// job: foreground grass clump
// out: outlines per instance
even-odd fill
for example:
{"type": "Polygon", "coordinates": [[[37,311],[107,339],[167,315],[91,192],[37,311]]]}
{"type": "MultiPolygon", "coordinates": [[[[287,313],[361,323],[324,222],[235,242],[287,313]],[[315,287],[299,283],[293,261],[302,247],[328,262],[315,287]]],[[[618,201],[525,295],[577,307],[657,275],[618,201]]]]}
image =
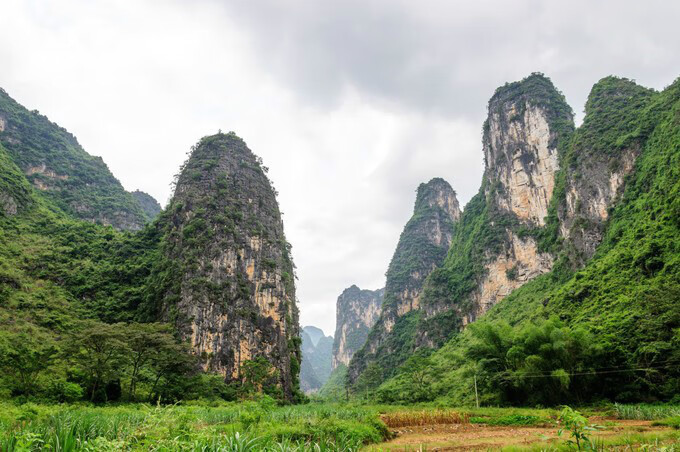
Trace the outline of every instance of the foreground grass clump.
{"type": "Polygon", "coordinates": [[[529,426],[542,425],[551,422],[547,419],[531,415],[509,415],[494,418],[480,417],[474,417],[470,418],[470,423],[477,424],[483,424],[497,426],[529,426]]]}
{"type": "Polygon", "coordinates": [[[676,417],[671,417],[656,421],[651,424],[654,426],[664,426],[671,427],[677,430],[680,429],[680,416],[674,416],[676,417]]]}
{"type": "Polygon", "coordinates": [[[641,404],[627,405],[615,404],[615,414],[618,419],[652,420],[657,420],[667,418],[676,417],[680,418],[680,405],[655,405],[641,404]]]}
{"type": "Polygon", "coordinates": [[[70,451],[77,450],[95,450],[242,451],[253,450],[302,451],[311,450],[356,451],[364,444],[380,442],[390,436],[387,427],[380,421],[378,409],[371,407],[316,405],[279,407],[267,401],[213,406],[153,406],[142,404],[103,407],[81,406],[52,406],[28,404],[18,406],[0,403],[0,450],[4,452],[42,450],[70,451]]]}

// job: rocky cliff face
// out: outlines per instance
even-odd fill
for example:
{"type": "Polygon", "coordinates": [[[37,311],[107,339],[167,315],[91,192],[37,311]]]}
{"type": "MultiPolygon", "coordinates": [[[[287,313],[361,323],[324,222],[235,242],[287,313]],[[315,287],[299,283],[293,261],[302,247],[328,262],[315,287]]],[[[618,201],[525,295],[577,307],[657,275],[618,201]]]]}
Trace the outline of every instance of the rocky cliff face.
{"type": "Polygon", "coordinates": [[[565,189],[561,196],[558,212],[561,235],[571,247],[569,251],[571,262],[577,267],[584,265],[593,255],[602,238],[611,207],[620,199],[626,178],[632,171],[641,147],[638,140],[631,140],[625,147],[615,142],[615,138],[632,134],[638,126],[637,121],[630,121],[647,106],[653,97],[655,91],[639,86],[630,80],[613,77],[607,77],[595,84],[587,101],[584,122],[575,135],[564,174],[565,189]]]}
{"type": "Polygon", "coordinates": [[[138,202],[127,192],[113,175],[101,158],[89,155],[80,145],[74,136],[36,111],[29,111],[11,98],[4,90],[0,89],[0,141],[32,185],[64,211],[76,218],[107,225],[111,225],[117,229],[134,231],[142,229],[147,219],[138,202]]]}
{"type": "MultiPolygon", "coordinates": [[[[484,142],[488,165],[480,193],[469,202],[455,229],[452,248],[444,265],[429,277],[421,307],[439,303],[449,309],[441,312],[439,328],[428,328],[427,333],[462,327],[462,317],[486,311],[485,300],[495,305],[471,328],[449,341],[443,348],[421,361],[421,366],[404,365],[399,374],[376,393],[382,402],[399,403],[439,399],[455,404],[474,403],[475,392],[465,383],[471,366],[495,376],[502,369],[515,373],[535,367],[535,357],[513,352],[529,343],[510,348],[508,335],[526,335],[536,322],[551,317],[545,324],[587,332],[587,347],[604,348],[606,354],[587,353],[583,359],[617,363],[618,368],[639,368],[654,359],[665,360],[675,349],[672,340],[680,310],[678,250],[680,227],[680,78],[660,93],[640,87],[630,80],[608,77],[596,83],[588,99],[583,125],[570,133],[569,114],[562,115],[565,104],[546,78],[536,75],[500,89],[491,101],[484,142]],[[549,253],[553,272],[538,279],[527,273],[527,282],[507,296],[493,296],[483,284],[515,284],[522,265],[549,253]],[[555,186],[544,218],[545,203],[536,181],[555,186]],[[557,165],[541,165],[537,158],[548,157],[557,149],[557,165]],[[519,149],[519,164],[508,164],[506,150],[519,149]],[[498,347],[508,350],[509,361],[497,360],[498,347]],[[430,380],[418,394],[413,390],[414,382],[430,380]],[[523,97],[529,101],[523,114],[515,114],[523,97]],[[503,275],[501,263],[509,262],[514,270],[503,275]],[[545,120],[536,119],[530,107],[536,107],[545,120]],[[555,134],[555,147],[543,138],[549,134],[555,134]],[[490,344],[497,339],[507,345],[490,344]],[[508,178],[510,168],[517,172],[508,178]],[[512,112],[512,121],[504,112],[512,112]]],[[[589,377],[584,394],[592,400],[621,397],[672,398],[677,391],[660,389],[676,379],[675,369],[659,370],[651,384],[640,384],[640,379],[622,374],[589,377]]],[[[536,399],[537,384],[530,380],[505,387],[497,381],[482,388],[479,396],[500,402],[536,399]]],[[[573,396],[575,385],[561,393],[558,387],[543,386],[545,399],[568,401],[573,396]]]]}
{"type": "Polygon", "coordinates": [[[412,344],[402,340],[402,332],[420,313],[420,298],[425,279],[445,258],[451,244],[454,223],[459,219],[461,214],[455,192],[447,182],[440,178],[436,178],[425,184],[419,186],[413,215],[405,227],[387,271],[384,299],[379,318],[370,333],[364,346],[352,359],[348,369],[350,380],[355,382],[367,367],[372,363],[378,365],[384,373],[388,374],[406,359],[412,350],[412,344]]]}
{"type": "Polygon", "coordinates": [[[365,344],[369,332],[378,319],[384,295],[384,289],[374,290],[363,290],[354,285],[343,291],[336,301],[336,327],[331,366],[333,371],[341,364],[348,366],[353,355],[365,344]]]}
{"type": "Polygon", "coordinates": [[[554,130],[550,126],[550,113],[547,106],[532,103],[531,96],[513,96],[501,89],[489,102],[489,115],[484,137],[484,154],[486,166],[486,178],[491,182],[486,188],[486,195],[492,198],[498,209],[514,214],[520,221],[540,226],[544,225],[559,163],[554,130]]]}
{"type": "Polygon", "coordinates": [[[437,348],[442,345],[456,332],[501,300],[513,290],[535,277],[549,271],[553,266],[554,256],[541,247],[539,241],[551,212],[551,200],[557,184],[562,155],[561,148],[571,135],[574,129],[571,109],[549,80],[540,74],[535,74],[522,81],[505,85],[497,90],[488,105],[488,118],[484,125],[483,145],[486,167],[480,191],[470,202],[461,216],[457,209],[450,217],[456,224],[441,242],[444,246],[438,261],[432,260],[427,268],[411,274],[411,279],[396,276],[403,272],[393,272],[394,259],[390,267],[383,310],[364,347],[350,363],[349,375],[352,382],[359,382],[361,374],[371,363],[377,366],[371,375],[380,374],[387,379],[419,347],[437,348]]]}
{"type": "Polygon", "coordinates": [[[485,312],[515,289],[532,279],[551,270],[555,257],[539,245],[539,238],[551,213],[552,199],[558,179],[563,147],[574,131],[572,113],[564,98],[545,76],[534,74],[520,82],[508,84],[496,90],[488,105],[488,117],[484,125],[483,146],[486,167],[480,191],[468,204],[455,234],[450,253],[441,268],[432,274],[425,288],[424,314],[418,327],[416,342],[418,346],[439,347],[455,332],[485,312]]]}
{"type": "Polygon", "coordinates": [[[609,212],[620,196],[627,176],[632,170],[640,148],[638,137],[640,124],[635,120],[648,103],[652,92],[625,79],[607,78],[596,84],[586,106],[584,125],[575,132],[572,111],[550,80],[540,74],[533,74],[522,81],[508,84],[496,90],[488,105],[488,117],[484,125],[483,146],[486,167],[480,191],[469,203],[455,229],[450,251],[442,266],[431,273],[424,288],[418,317],[412,320],[411,328],[402,328],[401,342],[411,342],[410,349],[422,347],[439,348],[456,332],[478,318],[516,289],[535,278],[552,270],[558,260],[566,271],[580,266],[592,256],[601,240],[609,212]]]}
{"type": "Polygon", "coordinates": [[[557,257],[567,252],[571,265],[579,266],[592,256],[602,237],[609,210],[620,196],[625,177],[631,171],[639,149],[634,144],[623,148],[601,137],[616,137],[632,132],[637,125],[620,120],[619,116],[598,114],[602,108],[614,109],[624,116],[643,108],[650,97],[650,91],[625,80],[608,78],[595,85],[587,105],[584,125],[575,133],[570,109],[563,97],[546,77],[535,73],[526,79],[499,88],[489,102],[488,117],[484,127],[483,145],[486,167],[480,193],[467,207],[447,261],[431,278],[427,285],[423,321],[419,327],[418,344],[435,348],[446,340],[438,331],[456,331],[486,312],[514,290],[536,277],[551,270],[557,257]],[[565,246],[557,246],[556,235],[561,235],[565,246]]]}
{"type": "Polygon", "coordinates": [[[549,253],[540,251],[535,237],[521,232],[545,226],[560,164],[558,145],[560,138],[565,139],[573,129],[572,111],[548,79],[535,76],[516,84],[510,84],[498,89],[489,102],[487,121],[484,128],[483,147],[486,166],[484,192],[489,208],[491,222],[507,222],[508,226],[497,228],[500,233],[498,246],[485,251],[484,271],[478,278],[476,287],[471,294],[473,308],[467,317],[463,317],[463,325],[485,312],[515,289],[531,279],[551,270],[553,265],[553,256],[549,253]]]}
{"type": "Polygon", "coordinates": [[[204,370],[222,373],[228,382],[240,379],[242,363],[260,357],[265,357],[279,374],[281,388],[286,398],[292,400],[297,389],[300,358],[298,315],[296,304],[293,267],[289,245],[286,241],[275,193],[263,169],[261,162],[234,133],[219,134],[201,139],[180,172],[173,198],[159,223],[166,229],[164,253],[168,264],[164,277],[169,283],[164,298],[164,317],[175,320],[180,334],[190,342],[204,370]]]}

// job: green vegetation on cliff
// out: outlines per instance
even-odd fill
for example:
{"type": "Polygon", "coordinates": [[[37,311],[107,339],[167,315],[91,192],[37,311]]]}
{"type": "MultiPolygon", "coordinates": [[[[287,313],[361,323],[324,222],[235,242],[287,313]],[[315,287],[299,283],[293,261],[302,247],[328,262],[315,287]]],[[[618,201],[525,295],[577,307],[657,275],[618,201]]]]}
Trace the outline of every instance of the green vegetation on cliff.
{"type": "Polygon", "coordinates": [[[357,390],[372,388],[394,373],[397,367],[405,361],[415,348],[416,338],[415,331],[421,316],[417,300],[421,293],[425,279],[445,258],[450,245],[455,223],[460,217],[459,206],[454,189],[442,178],[434,178],[428,182],[419,185],[413,213],[403,230],[386,274],[386,284],[380,316],[368,335],[365,345],[353,356],[348,367],[349,380],[355,385],[357,390]]]}
{"type": "Polygon", "coordinates": [[[4,90],[0,90],[0,141],[26,178],[58,207],[74,217],[103,224],[110,224],[118,229],[127,230],[140,230],[148,218],[135,198],[123,188],[119,181],[115,178],[101,158],[89,155],[80,145],[74,136],[63,128],[51,122],[37,111],[29,111],[11,98],[4,90]]]}
{"type": "MultiPolygon", "coordinates": [[[[430,272],[423,285],[419,310],[397,319],[394,325],[394,333],[385,341],[389,346],[381,349],[398,352],[378,353],[383,377],[379,381],[394,375],[398,368],[417,349],[425,350],[439,348],[462,327],[464,318],[475,316],[475,306],[472,296],[486,272],[486,265],[497,256],[505,252],[513,234],[520,238],[539,237],[543,228],[523,223],[514,213],[499,207],[500,199],[507,195],[502,185],[490,171],[488,163],[479,193],[468,203],[457,222],[452,225],[452,236],[447,255],[441,254],[437,268],[430,272]]],[[[519,82],[511,83],[497,89],[488,106],[489,116],[494,118],[496,128],[508,130],[512,121],[523,123],[526,109],[533,107],[541,109],[550,128],[549,148],[557,150],[558,158],[563,155],[573,131],[573,114],[564,97],[554,86],[549,79],[541,74],[533,74],[519,82]],[[511,110],[512,114],[507,114],[506,110],[511,110]]],[[[484,145],[487,150],[491,145],[491,124],[488,119],[484,125],[484,145]]],[[[520,160],[527,165],[532,165],[531,157],[527,154],[520,160]]],[[[368,337],[379,335],[379,331],[374,328],[368,337]]],[[[494,166],[508,164],[504,162],[494,162],[494,166]]],[[[499,153],[499,161],[507,157],[499,153]]],[[[390,272],[388,272],[388,289],[390,285],[390,272]]],[[[389,298],[386,290],[386,306],[389,298]]]]}
{"type": "MultiPolygon", "coordinates": [[[[621,107],[619,96],[599,98],[602,92],[611,91],[612,85],[629,86],[628,82],[607,78],[594,88],[583,127],[577,130],[573,146],[588,144],[589,149],[607,153],[636,144],[642,149],[632,173],[627,179],[623,198],[611,209],[603,240],[592,259],[580,270],[559,267],[553,272],[534,279],[512,293],[419,366],[432,378],[423,400],[440,398],[459,403],[471,403],[474,399],[474,379],[476,375],[482,401],[489,403],[547,403],[584,402],[606,398],[616,400],[668,400],[680,392],[680,220],[680,80],[660,93],[650,94],[648,90],[635,90],[641,97],[631,99],[637,114],[621,107]],[[602,142],[591,129],[592,124],[606,124],[611,115],[629,124],[615,128],[620,133],[615,137],[611,127],[603,127],[602,142]]],[[[404,366],[399,375],[381,387],[378,397],[384,400],[411,400],[410,369],[404,366]]]]}
{"type": "Polygon", "coordinates": [[[173,322],[182,340],[190,340],[203,368],[224,375],[231,383],[241,379],[241,366],[244,361],[266,358],[278,374],[281,396],[288,400],[300,399],[298,376],[301,362],[300,339],[291,248],[286,239],[275,191],[262,162],[234,132],[205,136],[193,147],[189,157],[180,169],[173,198],[154,224],[162,235],[160,256],[150,275],[150,301],[145,307],[152,317],[173,322]]]}

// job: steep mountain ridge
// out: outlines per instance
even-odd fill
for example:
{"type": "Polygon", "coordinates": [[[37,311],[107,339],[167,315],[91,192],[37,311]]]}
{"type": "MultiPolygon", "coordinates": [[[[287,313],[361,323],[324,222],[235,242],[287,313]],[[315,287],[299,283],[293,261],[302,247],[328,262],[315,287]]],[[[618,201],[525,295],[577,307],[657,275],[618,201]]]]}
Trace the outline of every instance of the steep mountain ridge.
{"type": "Polygon", "coordinates": [[[135,198],[124,189],[100,157],[94,157],[86,153],[73,135],[61,127],[51,122],[37,111],[29,111],[11,98],[4,90],[0,89],[0,141],[32,185],[67,213],[77,218],[106,225],[109,224],[120,230],[140,230],[149,219],[135,198]]]}
{"type": "Polygon", "coordinates": [[[470,201],[457,228],[451,251],[440,269],[434,271],[425,286],[424,306],[425,318],[419,329],[418,344],[426,346],[441,346],[448,337],[441,334],[441,330],[452,332],[473,321],[514,290],[535,277],[551,270],[555,257],[540,245],[540,230],[544,229],[562,157],[559,146],[565,146],[573,132],[573,113],[563,97],[549,79],[539,74],[534,74],[521,81],[508,84],[496,90],[488,104],[488,117],[483,128],[483,149],[486,167],[479,194],[470,201]]]}
{"type": "Polygon", "coordinates": [[[439,177],[418,186],[413,215],[404,228],[386,274],[386,285],[380,316],[372,328],[364,345],[352,358],[348,367],[348,374],[351,381],[356,382],[369,366],[373,366],[380,375],[389,375],[397,366],[405,361],[413,346],[406,336],[414,323],[418,321],[421,311],[421,296],[423,284],[428,275],[443,261],[451,243],[454,223],[459,219],[461,214],[455,192],[447,182],[439,177]]]}
{"type": "MultiPolygon", "coordinates": [[[[58,350],[69,343],[71,336],[94,324],[102,326],[93,330],[108,331],[106,324],[168,321],[176,326],[182,338],[188,338],[204,371],[223,373],[219,384],[207,373],[204,378],[186,365],[164,370],[152,392],[169,400],[219,393],[228,398],[244,391],[263,390],[263,377],[269,394],[289,400],[299,399],[298,378],[300,358],[293,267],[274,193],[257,157],[234,135],[219,134],[202,140],[183,169],[171,207],[152,223],[135,232],[120,231],[97,222],[77,219],[62,203],[59,192],[43,189],[28,182],[30,176],[16,164],[17,155],[7,151],[0,139],[0,321],[3,345],[19,343],[16,335],[30,334],[58,350]],[[235,321],[224,326],[228,315],[235,321]]],[[[74,385],[59,359],[49,367],[50,378],[62,385],[74,385]]],[[[58,148],[56,154],[69,169],[69,154],[58,148]]],[[[13,382],[0,377],[0,393],[4,394],[13,382]]],[[[32,128],[32,134],[55,127],[45,119],[30,117],[47,124],[44,129],[32,128]]],[[[5,131],[15,123],[4,116],[2,125],[5,131]]],[[[37,156],[47,148],[37,146],[28,149],[37,156]]],[[[125,375],[111,373],[112,385],[125,375]]],[[[184,353],[184,343],[178,344],[177,353],[184,353]]],[[[327,341],[329,365],[331,341],[327,341]]],[[[88,384],[84,376],[77,384],[88,384]]]]}
{"type": "Polygon", "coordinates": [[[559,200],[558,215],[560,226],[560,234],[570,245],[570,261],[576,266],[582,266],[591,258],[602,239],[611,208],[623,193],[625,179],[633,170],[636,159],[641,151],[641,143],[633,141],[623,148],[616,142],[618,138],[634,132],[637,125],[634,119],[653,99],[654,91],[640,86],[629,80],[612,77],[606,77],[593,86],[586,105],[584,122],[575,136],[566,159],[565,171],[562,175],[565,186],[565,193],[558,193],[559,200]]]}

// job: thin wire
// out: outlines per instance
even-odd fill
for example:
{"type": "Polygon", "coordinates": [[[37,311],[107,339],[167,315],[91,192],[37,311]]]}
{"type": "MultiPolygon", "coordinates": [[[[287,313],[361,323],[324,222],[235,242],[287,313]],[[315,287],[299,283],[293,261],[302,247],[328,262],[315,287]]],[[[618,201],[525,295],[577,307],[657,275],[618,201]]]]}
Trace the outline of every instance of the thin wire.
{"type": "MultiPolygon", "coordinates": [[[[603,371],[581,372],[577,373],[563,374],[562,375],[572,376],[593,375],[620,373],[642,371],[647,371],[664,368],[669,368],[679,366],[677,365],[673,366],[661,366],[657,367],[637,368],[603,371]]],[[[525,378],[559,377],[561,375],[542,374],[536,374],[534,375],[520,375],[520,377],[525,378]]]]}
{"type": "MultiPolygon", "coordinates": [[[[646,371],[658,369],[666,369],[680,367],[680,362],[674,362],[674,364],[667,366],[651,366],[638,368],[634,368],[611,370],[601,370],[585,372],[565,373],[559,376],[572,376],[593,375],[604,374],[619,373],[641,371],[646,371]]],[[[553,378],[560,377],[551,373],[531,374],[519,374],[518,376],[522,378],[534,378],[551,377],[553,378]]],[[[489,372],[484,372],[487,374],[503,374],[510,375],[513,371],[507,371],[489,372]]],[[[669,363],[674,361],[667,361],[664,363],[669,363]]]]}

